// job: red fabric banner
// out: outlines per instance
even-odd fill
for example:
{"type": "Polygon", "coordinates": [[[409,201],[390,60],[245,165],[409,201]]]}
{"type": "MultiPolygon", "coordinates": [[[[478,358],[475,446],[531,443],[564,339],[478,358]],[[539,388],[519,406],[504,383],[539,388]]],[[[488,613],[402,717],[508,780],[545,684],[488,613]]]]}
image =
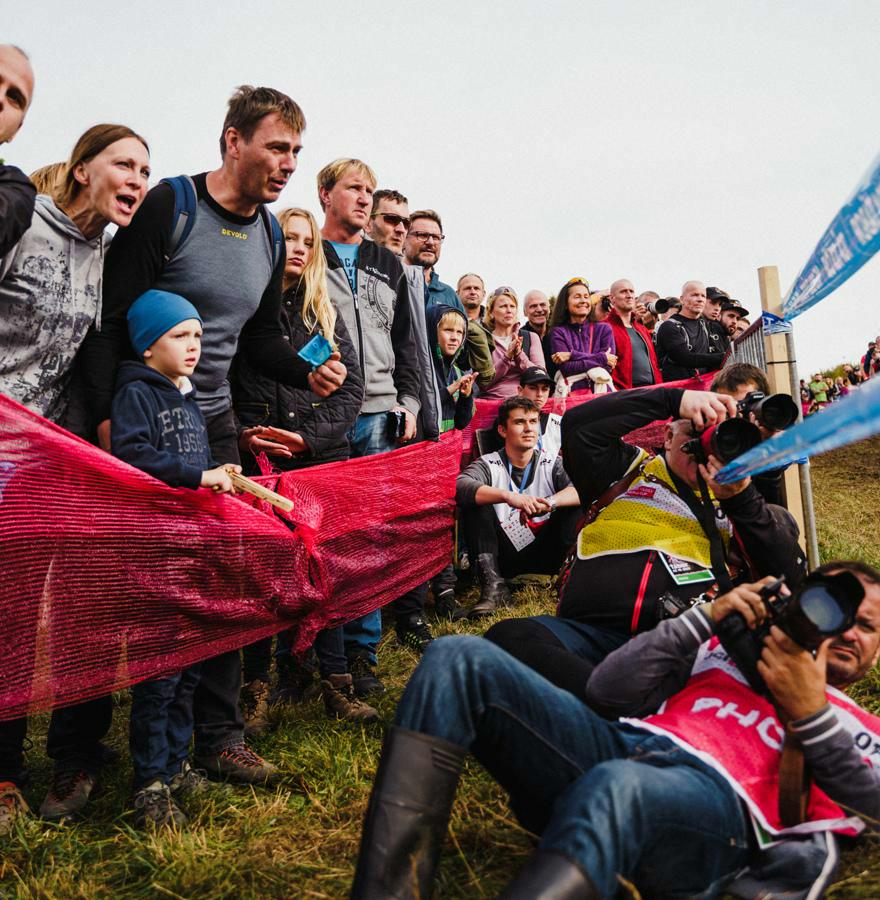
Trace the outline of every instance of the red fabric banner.
{"type": "Polygon", "coordinates": [[[258,480],[295,500],[291,515],[262,511],[236,497],[171,488],[73,436],[0,395],[0,620],[4,624],[5,648],[0,668],[0,720],[103,695],[146,678],[159,677],[293,625],[298,628],[297,648],[307,646],[321,627],[343,622],[383,605],[440,570],[450,557],[455,478],[460,454],[460,436],[454,432],[435,444],[422,443],[387,454],[258,480]]]}

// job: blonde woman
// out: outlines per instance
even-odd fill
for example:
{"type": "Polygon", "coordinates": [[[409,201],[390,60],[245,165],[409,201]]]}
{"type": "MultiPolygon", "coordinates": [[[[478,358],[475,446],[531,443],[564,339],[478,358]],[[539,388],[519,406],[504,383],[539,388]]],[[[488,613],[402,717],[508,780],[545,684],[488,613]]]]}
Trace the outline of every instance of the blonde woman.
{"type": "MultiPolygon", "coordinates": [[[[284,274],[281,319],[283,332],[293,348],[303,347],[315,334],[322,334],[340,354],[349,376],[337,391],[324,399],[310,390],[292,388],[261,375],[241,356],[235,357],[230,378],[234,410],[240,426],[239,445],[245,472],[259,473],[257,457],[264,453],[277,468],[286,471],[349,458],[349,445],[345,434],[357,419],[363,400],[363,380],[357,354],[346,328],[330,300],[326,280],[326,262],[316,219],[305,209],[293,208],[282,211],[278,217],[285,237],[287,259],[284,274]]],[[[330,716],[365,721],[378,717],[377,711],[354,698],[340,627],[321,632],[315,643],[326,708],[330,716]]],[[[269,693],[271,638],[244,648],[243,695],[246,734],[256,734],[267,728],[266,712],[269,693]]],[[[290,700],[303,693],[308,678],[291,657],[283,635],[278,636],[279,681],[282,693],[290,700]]]]}
{"type": "Polygon", "coordinates": [[[495,379],[480,393],[480,398],[502,400],[517,393],[521,375],[530,367],[545,367],[544,353],[538,336],[530,332],[520,332],[518,299],[513,289],[508,287],[499,287],[494,290],[489,299],[483,321],[483,327],[491,337],[492,357],[495,369],[495,379]]]}

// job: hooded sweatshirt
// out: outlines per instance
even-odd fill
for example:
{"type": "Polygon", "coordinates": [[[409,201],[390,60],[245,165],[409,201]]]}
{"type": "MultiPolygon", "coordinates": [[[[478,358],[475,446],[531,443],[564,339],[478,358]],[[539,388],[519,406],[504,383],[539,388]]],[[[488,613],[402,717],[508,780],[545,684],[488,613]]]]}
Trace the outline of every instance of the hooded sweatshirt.
{"type": "Polygon", "coordinates": [[[183,391],[166,377],[142,363],[127,360],[119,366],[111,413],[111,448],[113,455],[173,487],[199,488],[203,471],[214,468],[209,449],[205,419],[196,401],[195,390],[186,378],[183,391]]]}
{"type": "Polygon", "coordinates": [[[100,315],[105,234],[87,240],[73,221],[45,195],[37,198],[31,226],[16,245],[0,260],[0,391],[35,412],[55,422],[63,418],[68,402],[67,389],[74,359],[90,327],[100,315]]]}
{"type": "Polygon", "coordinates": [[[473,391],[467,397],[458,390],[453,398],[447,387],[461,377],[462,372],[456,363],[461,359],[466,346],[468,321],[464,313],[460,310],[442,303],[436,303],[428,307],[425,315],[428,334],[433,336],[433,364],[441,402],[441,413],[440,432],[444,433],[453,429],[465,429],[474,414],[474,402],[473,391]],[[443,355],[439,345],[438,334],[438,326],[441,318],[448,312],[457,313],[461,318],[463,333],[462,343],[451,358],[443,355]]]}

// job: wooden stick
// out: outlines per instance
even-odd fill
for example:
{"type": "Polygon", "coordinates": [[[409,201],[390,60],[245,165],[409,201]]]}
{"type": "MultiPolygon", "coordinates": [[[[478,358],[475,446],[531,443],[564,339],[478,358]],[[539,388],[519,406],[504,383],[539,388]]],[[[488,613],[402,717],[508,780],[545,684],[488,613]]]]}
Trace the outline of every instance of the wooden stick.
{"type": "Polygon", "coordinates": [[[254,496],[288,512],[293,509],[293,501],[279,494],[268,489],[249,478],[231,470],[227,470],[236,490],[250,493],[254,496]]]}

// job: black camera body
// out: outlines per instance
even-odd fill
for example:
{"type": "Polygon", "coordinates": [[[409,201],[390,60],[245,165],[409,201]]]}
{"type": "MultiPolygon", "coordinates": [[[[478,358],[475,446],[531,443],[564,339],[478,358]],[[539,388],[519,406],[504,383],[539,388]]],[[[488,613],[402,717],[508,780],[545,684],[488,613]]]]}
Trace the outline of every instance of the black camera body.
{"type": "Polygon", "coordinates": [[[705,464],[708,460],[709,455],[713,455],[724,464],[729,462],[761,443],[761,434],[756,425],[742,418],[731,418],[705,429],[683,445],[681,450],[691,455],[699,462],[705,464]]]}
{"type": "Polygon", "coordinates": [[[749,628],[744,617],[739,612],[732,612],[717,623],[715,631],[722,645],[752,688],[758,693],[769,697],[769,691],[757,667],[766,638],[770,633],[771,626],[776,625],[797,644],[814,654],[825,639],[844,633],[854,624],[859,606],[865,596],[862,584],[854,574],[844,571],[833,575],[809,575],[798,590],[784,597],[779,591],[786,579],[780,578],[761,589],[760,594],[768,613],[763,623],[753,629],[749,628]]]}

